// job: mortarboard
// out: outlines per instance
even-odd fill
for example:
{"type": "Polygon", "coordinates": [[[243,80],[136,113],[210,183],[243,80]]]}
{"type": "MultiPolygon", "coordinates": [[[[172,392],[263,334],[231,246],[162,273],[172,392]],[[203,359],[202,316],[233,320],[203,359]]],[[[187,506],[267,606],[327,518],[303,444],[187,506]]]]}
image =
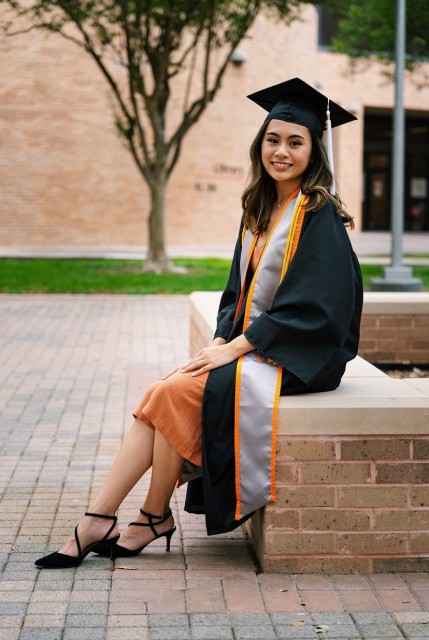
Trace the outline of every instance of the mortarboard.
{"type": "Polygon", "coordinates": [[[289,80],[256,92],[247,97],[269,112],[266,121],[277,119],[302,125],[306,127],[320,137],[325,129],[326,113],[329,107],[332,128],[357,119],[354,115],[347,111],[299,78],[289,80]]]}
{"type": "MultiPolygon", "coordinates": [[[[327,151],[333,177],[334,177],[334,166],[332,144],[332,127],[342,125],[357,119],[354,115],[347,111],[299,78],[293,79],[277,84],[249,95],[247,97],[269,112],[265,122],[276,119],[297,124],[304,126],[321,138],[324,130],[327,129],[327,151]]],[[[335,178],[330,192],[335,194],[335,178]]]]}

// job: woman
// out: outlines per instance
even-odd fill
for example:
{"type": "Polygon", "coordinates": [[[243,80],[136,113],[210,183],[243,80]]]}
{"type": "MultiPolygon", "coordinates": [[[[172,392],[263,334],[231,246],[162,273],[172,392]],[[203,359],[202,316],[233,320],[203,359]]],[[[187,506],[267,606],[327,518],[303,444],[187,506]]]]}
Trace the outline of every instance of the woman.
{"type": "MultiPolygon", "coordinates": [[[[254,510],[275,499],[275,448],[278,395],[332,390],[339,386],[346,364],[357,352],[362,301],[362,284],[359,266],[343,225],[353,223],[333,189],[333,177],[321,138],[324,129],[327,98],[302,81],[294,79],[248,96],[269,113],[251,148],[251,180],[242,197],[243,215],[229,279],[221,300],[215,336],[211,344],[151,386],[134,414],[136,419],[126,437],[108,477],[72,537],[60,550],[37,561],[36,566],[50,568],[77,566],[90,551],[114,557],[135,555],[156,538],[165,537],[167,552],[175,529],[169,503],[176,483],[189,481],[185,508],[192,513],[205,513],[208,535],[230,531],[250,517],[254,510]],[[126,495],[149,468],[153,467],[149,491],[139,515],[119,537],[115,514],[126,495]]],[[[332,127],[356,118],[331,102],[332,127]]]]}

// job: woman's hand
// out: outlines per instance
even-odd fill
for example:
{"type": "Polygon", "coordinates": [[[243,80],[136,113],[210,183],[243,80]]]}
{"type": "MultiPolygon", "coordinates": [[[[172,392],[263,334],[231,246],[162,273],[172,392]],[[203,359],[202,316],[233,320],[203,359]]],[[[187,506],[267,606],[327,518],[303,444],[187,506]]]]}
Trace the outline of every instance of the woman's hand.
{"type": "MultiPolygon", "coordinates": [[[[218,346],[226,344],[226,340],[224,338],[218,337],[213,339],[209,346],[214,347],[214,346],[218,346]]],[[[182,365],[177,367],[170,371],[161,378],[162,380],[165,379],[178,372],[182,372],[183,368],[184,365],[182,365]]]]}
{"type": "Polygon", "coordinates": [[[234,348],[229,344],[210,346],[204,348],[180,367],[180,372],[185,373],[192,372],[193,377],[194,376],[200,375],[212,369],[228,364],[237,358],[234,348]]]}
{"type": "Polygon", "coordinates": [[[228,343],[221,338],[217,338],[212,342],[210,346],[204,348],[182,365],[165,375],[162,380],[177,372],[184,373],[192,372],[192,376],[200,375],[218,367],[226,365],[235,360],[243,354],[254,349],[253,345],[242,335],[228,343]]]}

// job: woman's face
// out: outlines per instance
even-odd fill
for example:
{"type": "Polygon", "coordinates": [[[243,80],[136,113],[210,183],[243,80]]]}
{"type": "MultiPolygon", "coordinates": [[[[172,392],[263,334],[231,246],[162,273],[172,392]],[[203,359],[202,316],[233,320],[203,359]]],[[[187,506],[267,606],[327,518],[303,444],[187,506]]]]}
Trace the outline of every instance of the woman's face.
{"type": "Polygon", "coordinates": [[[277,182],[284,182],[293,183],[294,187],[300,185],[302,177],[310,161],[312,152],[312,141],[310,132],[305,126],[273,119],[269,122],[262,140],[261,151],[261,157],[263,165],[268,174],[277,182]]]}

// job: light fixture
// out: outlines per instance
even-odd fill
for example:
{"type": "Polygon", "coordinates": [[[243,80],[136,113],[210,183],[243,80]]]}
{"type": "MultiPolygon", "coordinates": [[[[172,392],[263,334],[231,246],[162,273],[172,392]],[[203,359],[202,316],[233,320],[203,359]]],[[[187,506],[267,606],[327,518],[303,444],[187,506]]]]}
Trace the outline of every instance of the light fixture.
{"type": "Polygon", "coordinates": [[[242,64],[247,61],[247,55],[244,51],[239,49],[235,49],[232,53],[230,57],[231,62],[238,66],[242,64]]]}

